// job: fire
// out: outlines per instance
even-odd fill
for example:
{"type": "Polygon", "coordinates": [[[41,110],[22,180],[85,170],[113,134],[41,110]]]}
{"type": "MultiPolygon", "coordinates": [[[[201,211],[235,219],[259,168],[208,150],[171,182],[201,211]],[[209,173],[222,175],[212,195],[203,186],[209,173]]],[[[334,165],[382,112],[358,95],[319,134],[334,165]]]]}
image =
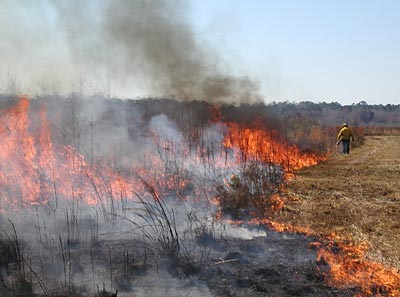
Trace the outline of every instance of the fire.
{"type": "Polygon", "coordinates": [[[323,264],[328,264],[329,271],[322,271],[326,278],[327,284],[332,287],[341,288],[353,288],[361,291],[354,296],[356,297],[373,296],[385,297],[395,297],[400,296],[400,274],[393,269],[387,268],[380,263],[368,260],[366,254],[369,247],[369,243],[365,242],[358,245],[350,243],[346,240],[338,237],[333,233],[326,236],[317,234],[310,229],[305,227],[296,227],[271,221],[267,219],[261,220],[253,220],[249,222],[256,225],[263,224],[279,232],[293,232],[305,234],[307,236],[316,236],[319,240],[309,244],[309,248],[317,251],[317,262],[323,264]]]}
{"type": "MultiPolygon", "coordinates": [[[[46,116],[47,111],[44,106],[39,112],[39,119],[35,121],[30,120],[30,102],[28,98],[22,96],[13,107],[0,112],[0,136],[2,140],[0,144],[0,185],[2,189],[3,200],[6,205],[1,205],[4,212],[5,206],[15,208],[19,206],[41,204],[48,204],[53,207],[57,207],[59,199],[78,199],[88,205],[101,204],[110,199],[122,199],[133,196],[133,193],[144,193],[144,188],[139,179],[124,176],[117,171],[99,162],[94,165],[89,164],[81,153],[71,146],[65,146],[54,144],[52,140],[50,126],[46,116]]],[[[161,178],[158,183],[167,188],[170,180],[161,178]]],[[[150,174],[142,170],[137,170],[138,173],[142,173],[144,177],[150,179],[150,174]]]]}
{"type": "MultiPolygon", "coordinates": [[[[309,248],[317,251],[317,263],[328,265],[329,271],[322,270],[328,285],[332,287],[341,288],[353,288],[359,290],[361,293],[356,293],[355,297],[374,296],[385,297],[395,297],[400,296],[400,274],[396,271],[381,264],[367,259],[366,253],[369,247],[367,242],[356,245],[336,236],[337,235],[333,233],[327,236],[317,235],[320,240],[310,243],[309,248]]],[[[273,229],[280,232],[285,231],[303,233],[310,236],[316,236],[314,232],[307,228],[296,228],[279,224],[268,222],[273,229]]]]}
{"type": "Polygon", "coordinates": [[[333,287],[348,288],[359,288],[362,293],[356,296],[400,296],[400,275],[392,269],[385,268],[382,264],[367,260],[365,253],[368,246],[365,242],[359,245],[346,244],[340,241],[331,240],[318,250],[318,256],[317,260],[320,262],[326,262],[329,266],[330,270],[327,279],[328,284],[333,287]]]}
{"type": "Polygon", "coordinates": [[[237,123],[227,123],[228,132],[223,143],[227,148],[238,148],[240,152],[239,158],[241,162],[245,162],[250,159],[260,160],[266,163],[270,163],[280,165],[287,172],[291,172],[299,169],[317,164],[320,161],[325,159],[314,154],[301,152],[297,146],[289,144],[279,139],[278,132],[275,130],[269,131],[259,128],[240,127],[237,123]]]}
{"type": "MultiPolygon", "coordinates": [[[[286,173],[316,164],[325,158],[315,154],[302,152],[297,146],[288,144],[280,138],[277,131],[251,127],[245,127],[229,122],[219,122],[224,140],[216,146],[218,152],[209,153],[207,148],[202,147],[193,152],[182,143],[169,143],[154,134],[154,142],[160,149],[159,156],[149,156],[147,165],[133,164],[126,171],[108,166],[99,159],[94,164],[90,162],[74,147],[61,145],[53,142],[51,128],[46,116],[47,112],[45,105],[39,112],[39,116],[33,121],[30,117],[30,100],[23,96],[13,107],[0,112],[0,186],[2,198],[0,208],[0,213],[6,213],[9,208],[13,209],[31,205],[46,204],[56,208],[60,199],[76,199],[88,205],[105,205],[108,201],[130,199],[147,191],[141,180],[144,180],[154,186],[161,197],[169,191],[186,189],[190,182],[190,177],[183,176],[178,172],[167,170],[166,163],[173,162],[174,155],[180,155],[184,168],[195,168],[201,165],[208,171],[205,163],[207,159],[212,172],[216,167],[225,173],[225,183],[237,167],[252,161],[258,161],[280,167],[286,173]]],[[[329,272],[325,272],[328,284],[336,287],[361,289],[361,296],[400,296],[400,275],[378,263],[366,260],[366,245],[356,246],[327,237],[309,246],[318,250],[318,262],[329,265],[329,272]]],[[[265,225],[279,232],[297,232],[309,235],[313,234],[308,228],[298,228],[274,222],[267,218],[255,219],[248,221],[230,221],[235,224],[265,225]]],[[[280,211],[283,206],[283,201],[277,194],[271,197],[273,211],[280,211]]],[[[207,190],[197,190],[204,196],[207,190]]],[[[221,115],[216,112],[215,117],[221,119],[221,115]]],[[[220,201],[210,201],[219,206],[220,201]]]]}
{"type": "Polygon", "coordinates": [[[156,186],[160,192],[175,189],[183,189],[188,185],[189,181],[178,174],[165,172],[166,163],[170,162],[175,154],[184,157],[187,167],[193,167],[208,162],[218,168],[231,169],[245,163],[251,159],[281,166],[283,170],[290,171],[315,164],[319,159],[315,155],[302,153],[297,147],[278,140],[277,132],[254,128],[243,128],[233,123],[223,123],[222,126],[226,133],[223,142],[215,148],[221,148],[219,152],[210,154],[207,148],[200,148],[194,154],[188,149],[184,150],[185,144],[177,143],[169,143],[154,134],[154,142],[163,151],[157,156],[149,156],[147,165],[139,164],[133,164],[129,170],[135,174],[124,175],[117,170],[105,165],[101,159],[94,163],[88,162],[82,154],[74,147],[57,144],[52,141],[52,132],[46,116],[47,112],[45,105],[40,109],[38,118],[31,120],[30,102],[27,97],[21,97],[13,107],[0,112],[1,135],[0,150],[0,185],[3,190],[3,195],[10,205],[41,204],[49,203],[56,205],[59,198],[77,198],[89,205],[98,204],[101,200],[118,198],[123,199],[145,191],[138,175],[156,186]],[[153,172],[158,172],[156,177],[153,172]]]}
{"type": "Polygon", "coordinates": [[[24,178],[27,177],[36,176],[38,165],[32,166],[38,153],[36,149],[34,137],[28,131],[29,121],[28,117],[29,101],[25,98],[23,98],[12,108],[1,113],[0,124],[1,129],[0,133],[2,141],[0,143],[0,164],[1,168],[0,175],[0,183],[3,189],[8,189],[13,188],[15,184],[19,184],[21,179],[25,179],[25,187],[18,187],[20,192],[20,196],[25,197],[29,201],[34,202],[35,194],[40,191],[40,184],[32,182],[32,178],[24,178]]]}
{"type": "Polygon", "coordinates": [[[360,293],[356,293],[355,297],[375,296],[384,297],[396,297],[400,296],[400,274],[393,269],[387,268],[383,264],[367,260],[366,253],[369,247],[368,243],[364,242],[359,245],[349,243],[333,234],[326,236],[316,234],[311,229],[304,227],[297,227],[279,223],[265,218],[263,219],[252,219],[248,221],[237,221],[225,220],[231,224],[240,225],[244,224],[256,226],[263,225],[278,232],[291,232],[300,233],[309,236],[317,237],[318,241],[313,242],[309,244],[309,248],[313,250],[317,250],[317,263],[328,265],[328,271],[324,270],[322,272],[325,276],[328,285],[332,287],[345,289],[352,288],[360,291],[360,293]]]}

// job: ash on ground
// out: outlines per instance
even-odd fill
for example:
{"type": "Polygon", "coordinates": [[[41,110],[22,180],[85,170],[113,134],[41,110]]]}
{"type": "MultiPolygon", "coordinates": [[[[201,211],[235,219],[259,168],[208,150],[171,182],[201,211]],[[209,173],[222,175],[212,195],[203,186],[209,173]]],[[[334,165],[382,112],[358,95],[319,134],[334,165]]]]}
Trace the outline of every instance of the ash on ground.
{"type": "Polygon", "coordinates": [[[1,269],[2,283],[0,287],[1,296],[10,297],[77,296],[117,296],[137,296],[311,296],[322,296],[349,297],[357,294],[357,288],[335,289],[327,286],[323,273],[329,272],[329,267],[316,261],[316,251],[309,248],[309,244],[316,239],[297,233],[280,233],[266,229],[250,230],[230,226],[223,236],[213,236],[205,234],[197,239],[196,245],[183,247],[190,250],[190,254],[181,250],[179,255],[169,254],[154,256],[146,243],[139,240],[103,240],[91,245],[70,242],[66,253],[60,251],[60,255],[48,255],[49,259],[53,257],[65,258],[65,263],[59,262],[57,267],[50,259],[48,264],[39,262],[33,258],[22,259],[23,242],[19,243],[19,251],[3,237],[1,244],[1,269]],[[25,265],[25,275],[18,269],[25,265]]]}

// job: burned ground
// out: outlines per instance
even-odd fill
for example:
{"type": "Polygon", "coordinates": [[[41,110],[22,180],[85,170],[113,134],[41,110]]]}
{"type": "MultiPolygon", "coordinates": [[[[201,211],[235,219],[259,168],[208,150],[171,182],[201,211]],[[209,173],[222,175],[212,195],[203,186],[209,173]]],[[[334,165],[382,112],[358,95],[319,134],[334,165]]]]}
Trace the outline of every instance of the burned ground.
{"type": "MultiPolygon", "coordinates": [[[[160,258],[156,260],[147,254],[143,242],[136,240],[101,241],[90,247],[80,243],[70,247],[69,260],[73,274],[65,277],[72,277],[74,283],[85,284],[80,287],[72,284],[70,279],[64,281],[71,285],[66,291],[56,289],[57,285],[62,286],[55,278],[53,283],[48,282],[44,285],[48,290],[46,294],[37,289],[23,290],[19,287],[12,289],[1,287],[0,293],[8,297],[20,296],[24,297],[43,296],[94,296],[94,292],[99,291],[98,296],[102,296],[100,280],[112,279],[112,283],[106,282],[107,291],[118,290],[118,296],[260,296],[315,296],[350,297],[357,293],[357,288],[347,289],[336,289],[328,287],[322,274],[328,270],[326,263],[316,261],[316,251],[309,248],[309,244],[317,239],[303,234],[287,233],[279,233],[261,228],[249,232],[254,238],[209,238],[200,242],[208,254],[207,262],[199,266],[201,258],[193,258],[184,263],[170,258],[160,258]]],[[[63,270],[62,264],[58,267],[41,267],[47,275],[47,282],[51,279],[49,275],[56,274],[55,269],[63,270]]],[[[238,234],[244,231],[239,227],[238,234]]]]}
{"type": "Polygon", "coordinates": [[[272,231],[266,231],[265,236],[247,240],[232,239],[226,243],[230,246],[224,254],[211,253],[213,257],[220,257],[213,260],[205,272],[207,282],[217,296],[316,296],[354,296],[356,289],[334,289],[326,285],[322,272],[327,269],[324,264],[316,262],[316,253],[308,248],[308,244],[316,239],[302,234],[280,233],[272,231]]]}
{"type": "MultiPolygon", "coordinates": [[[[308,226],[320,233],[341,232],[361,241],[373,228],[371,222],[364,233],[353,231],[363,230],[353,217],[360,210],[348,205],[353,199],[348,189],[358,193],[362,203],[364,187],[381,196],[379,209],[371,197],[363,206],[364,219],[378,209],[394,222],[398,192],[391,176],[398,174],[396,162],[382,158],[376,178],[387,177],[385,187],[373,179],[367,184],[368,160],[381,152],[370,140],[378,142],[384,138],[369,138],[366,145],[354,150],[350,156],[335,156],[324,163],[303,171],[288,185],[289,199],[281,212],[284,180],[295,170],[318,163],[325,158],[324,152],[331,146],[326,128],[287,130],[289,127],[263,116],[265,122],[249,122],[252,108],[242,111],[248,116],[240,123],[240,108],[220,109],[203,104],[199,115],[195,103],[184,106],[172,101],[165,103],[166,110],[160,109],[160,101],[136,106],[132,102],[106,101],[97,104],[76,98],[60,103],[64,108],[60,109],[57,101],[44,104],[21,98],[0,113],[4,124],[1,162],[0,254],[1,294],[6,297],[57,296],[112,296],[118,289],[118,296],[348,296],[373,292],[398,292],[397,287],[377,284],[362,286],[356,282],[335,287],[329,282],[332,275],[332,257],[348,255],[346,246],[330,237],[313,235],[296,226],[308,226]],[[292,224],[294,228],[279,228],[269,219],[275,214],[275,220],[292,224]],[[353,174],[361,177],[346,180],[342,185],[339,176],[353,174]],[[329,164],[335,168],[336,175],[325,171],[329,164]],[[333,199],[321,200],[321,195],[333,194],[333,199]],[[312,182],[303,181],[308,175],[313,177],[312,182]],[[362,154],[368,150],[374,148],[374,154],[362,154]],[[388,163],[395,165],[388,173],[388,163]],[[300,149],[302,143],[307,145],[307,150],[300,149]],[[237,225],[253,226],[246,229],[237,225]],[[310,147],[317,147],[314,154],[310,147]]],[[[385,138],[385,143],[397,143],[397,138],[385,138]]],[[[394,147],[392,158],[396,159],[398,153],[394,147]]]]}

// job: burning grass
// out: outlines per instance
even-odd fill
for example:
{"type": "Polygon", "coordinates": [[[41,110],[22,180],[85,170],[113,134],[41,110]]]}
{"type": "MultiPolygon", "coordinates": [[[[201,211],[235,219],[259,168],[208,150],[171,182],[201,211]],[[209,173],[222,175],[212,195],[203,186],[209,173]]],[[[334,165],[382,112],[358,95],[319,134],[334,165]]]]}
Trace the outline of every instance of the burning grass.
{"type": "Polygon", "coordinates": [[[339,237],[334,234],[327,235],[319,234],[306,227],[296,227],[272,221],[269,219],[253,219],[249,220],[237,220],[230,223],[241,226],[265,226],[270,229],[280,232],[285,232],[301,234],[313,240],[308,246],[310,250],[315,250],[317,254],[318,269],[326,281],[328,285],[334,288],[347,289],[354,290],[354,297],[371,296],[399,296],[400,290],[400,274],[394,269],[385,267],[382,263],[368,260],[367,253],[370,246],[366,241],[361,244],[355,244],[348,240],[339,237]]]}
{"type": "Polygon", "coordinates": [[[386,268],[380,263],[366,260],[366,252],[368,248],[368,244],[356,245],[348,244],[338,241],[331,240],[318,250],[318,256],[317,261],[329,265],[329,270],[327,277],[328,284],[335,287],[352,288],[359,288],[361,293],[356,296],[399,296],[400,292],[400,275],[393,269],[386,268]]]}
{"type": "MultiPolygon", "coordinates": [[[[13,290],[22,290],[19,286],[30,289],[26,296],[39,291],[46,296],[57,294],[63,296],[96,294],[101,296],[115,289],[128,292],[133,290],[135,281],[159,269],[180,277],[204,276],[211,266],[243,264],[240,258],[230,257],[226,247],[226,227],[217,220],[229,218],[236,224],[267,226],[278,231],[288,231],[306,233],[305,229],[296,228],[274,222],[271,218],[282,210],[283,202],[280,195],[289,173],[304,167],[314,165],[325,158],[323,154],[302,151],[296,145],[287,143],[277,131],[255,123],[244,125],[225,120],[204,122],[199,126],[178,124],[164,115],[157,115],[146,121],[138,119],[125,123],[130,129],[127,137],[119,140],[118,145],[127,144],[112,155],[108,150],[94,152],[96,145],[107,145],[109,141],[96,139],[95,126],[107,127],[100,121],[85,121],[72,112],[69,137],[57,136],[56,124],[49,120],[46,106],[38,105],[37,109],[31,109],[31,101],[24,97],[16,101],[14,106],[2,111],[0,117],[3,129],[0,133],[4,140],[0,145],[0,182],[2,193],[0,218],[16,217],[18,226],[3,230],[4,234],[13,234],[1,247],[2,267],[17,266],[7,271],[7,285],[13,290]],[[18,227],[27,226],[22,232],[25,242],[23,252],[19,252],[18,227]],[[223,251],[227,253],[222,260],[211,259],[223,251]],[[12,280],[18,280],[19,285],[12,285],[12,280]],[[23,278],[18,278],[23,269],[23,278]],[[128,153],[120,154],[125,149],[128,153]]],[[[351,260],[347,246],[327,243],[320,246],[318,252],[318,262],[328,262],[332,281],[337,279],[336,266],[344,266],[340,259],[351,260]]],[[[352,282],[338,285],[358,287],[361,293],[393,293],[397,288],[378,281],[365,286],[352,282]]],[[[121,130],[119,119],[114,118],[116,130],[104,135],[106,139],[121,130]]],[[[238,288],[248,290],[253,284],[242,280],[237,282],[238,288]]],[[[261,293],[270,290],[257,283],[261,293]]],[[[356,254],[357,263],[364,254],[356,254]]]]}
{"type": "Polygon", "coordinates": [[[267,164],[272,164],[281,166],[285,172],[291,172],[298,169],[314,165],[325,158],[312,153],[307,153],[301,152],[297,146],[289,144],[281,139],[276,130],[269,131],[259,128],[253,128],[241,127],[235,123],[227,123],[228,129],[228,133],[225,138],[223,143],[225,147],[232,148],[234,147],[240,149],[240,163],[246,163],[250,159],[260,160],[267,164]]]}

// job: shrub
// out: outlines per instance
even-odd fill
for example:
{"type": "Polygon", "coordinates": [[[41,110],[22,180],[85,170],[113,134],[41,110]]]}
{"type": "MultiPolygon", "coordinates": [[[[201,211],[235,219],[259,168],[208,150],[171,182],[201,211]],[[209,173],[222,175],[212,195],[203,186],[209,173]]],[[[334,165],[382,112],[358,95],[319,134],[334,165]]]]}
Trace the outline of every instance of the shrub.
{"type": "Polygon", "coordinates": [[[284,174],[280,167],[270,164],[265,164],[258,162],[250,162],[243,170],[240,174],[234,175],[229,180],[226,185],[221,184],[217,185],[217,190],[220,201],[221,211],[223,215],[228,214],[234,219],[245,219],[255,215],[262,217],[274,211],[278,208],[280,203],[277,198],[278,194],[284,179],[284,174]]]}

